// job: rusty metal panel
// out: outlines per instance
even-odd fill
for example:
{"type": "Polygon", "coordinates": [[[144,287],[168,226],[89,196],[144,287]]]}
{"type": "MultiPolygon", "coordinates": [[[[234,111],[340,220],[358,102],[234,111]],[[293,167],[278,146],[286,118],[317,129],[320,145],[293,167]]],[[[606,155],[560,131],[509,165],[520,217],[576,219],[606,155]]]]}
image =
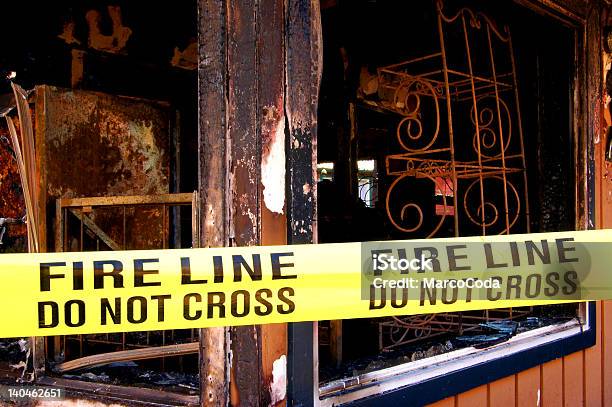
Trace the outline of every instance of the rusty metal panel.
{"type": "Polygon", "coordinates": [[[46,173],[48,196],[71,198],[87,196],[160,194],[169,192],[169,109],[152,102],[97,93],[43,86],[35,91],[45,93],[44,119],[46,123],[44,133],[36,136],[44,138],[46,146],[43,169],[46,173]]]}
{"type": "MultiPolygon", "coordinates": [[[[64,89],[48,86],[38,86],[36,90],[36,129],[37,161],[40,177],[40,197],[46,204],[48,214],[53,213],[56,198],[165,194],[170,190],[170,137],[174,114],[167,105],[156,102],[85,91],[64,89]]],[[[150,210],[139,210],[129,215],[131,226],[139,228],[143,233],[131,233],[139,239],[125,243],[126,248],[141,249],[159,246],[157,237],[145,235],[150,231],[159,230],[160,218],[168,218],[160,213],[152,214],[150,210]]],[[[112,231],[113,225],[117,227],[118,215],[110,213],[105,216],[101,213],[96,222],[101,228],[112,231]]],[[[49,240],[52,235],[48,216],[41,228],[49,240]]]]}

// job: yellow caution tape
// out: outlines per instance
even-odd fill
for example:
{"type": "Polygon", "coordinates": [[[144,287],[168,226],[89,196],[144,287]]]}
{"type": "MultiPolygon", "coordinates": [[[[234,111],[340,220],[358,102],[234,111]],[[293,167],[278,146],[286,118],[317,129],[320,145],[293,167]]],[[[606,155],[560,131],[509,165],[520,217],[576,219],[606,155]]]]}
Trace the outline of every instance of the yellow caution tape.
{"type": "Polygon", "coordinates": [[[435,313],[546,304],[573,301],[612,298],[612,230],[464,238],[336,244],[107,252],[29,254],[5,254],[0,256],[0,337],[6,337],[118,332],[277,323],[435,313]]]}

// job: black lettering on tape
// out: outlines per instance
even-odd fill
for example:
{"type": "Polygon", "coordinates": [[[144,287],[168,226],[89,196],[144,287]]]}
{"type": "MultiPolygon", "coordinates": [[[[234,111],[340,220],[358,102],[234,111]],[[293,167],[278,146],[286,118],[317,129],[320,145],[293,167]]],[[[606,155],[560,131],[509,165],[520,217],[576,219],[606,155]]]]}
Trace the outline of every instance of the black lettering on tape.
{"type": "Polygon", "coordinates": [[[469,265],[463,266],[459,266],[457,263],[458,260],[463,260],[469,257],[465,254],[460,255],[456,253],[456,250],[462,249],[466,249],[468,245],[451,245],[446,247],[447,252],[449,267],[449,271],[464,271],[472,269],[469,265]]]}
{"type": "MultiPolygon", "coordinates": [[[[487,288],[486,292],[487,300],[492,301],[497,301],[501,299],[502,294],[501,290],[497,291],[496,295],[493,295],[493,286],[487,288]]],[[[491,279],[496,281],[500,283],[500,287],[503,280],[501,276],[495,276],[491,278],[491,279]]]]}
{"type": "Polygon", "coordinates": [[[193,280],[191,276],[191,272],[190,259],[189,257],[181,257],[180,261],[181,263],[181,285],[198,284],[204,284],[208,281],[203,279],[201,280],[193,280]]]}
{"type": "Polygon", "coordinates": [[[239,290],[232,292],[231,299],[231,314],[235,317],[243,317],[249,314],[250,308],[250,293],[245,290],[239,290]],[[242,305],[242,309],[240,312],[239,307],[240,303],[242,305]],[[239,299],[240,296],[243,299],[239,299]]]}
{"type": "Polygon", "coordinates": [[[521,287],[522,275],[512,275],[508,277],[507,286],[506,299],[521,299],[521,287]],[[512,295],[512,290],[515,290],[515,296],[512,295]]]}
{"type": "Polygon", "coordinates": [[[574,247],[565,247],[565,242],[573,242],[575,238],[563,238],[561,239],[556,239],[556,243],[558,254],[560,264],[561,263],[577,262],[580,260],[577,258],[567,258],[566,255],[567,252],[575,252],[576,248],[574,247]]]}
{"type": "MultiPolygon", "coordinates": [[[[415,258],[423,258],[427,260],[431,259],[432,268],[434,272],[441,272],[441,268],[440,263],[438,259],[438,250],[434,247],[418,247],[414,249],[415,254],[415,258]],[[425,251],[429,256],[424,256],[425,251]]],[[[425,270],[419,270],[419,272],[425,272],[425,270]]]]}
{"type": "Polygon", "coordinates": [[[234,282],[238,282],[242,281],[242,269],[245,269],[249,275],[252,281],[262,281],[262,271],[260,255],[258,254],[252,254],[253,264],[253,269],[243,257],[244,256],[238,255],[233,255],[232,257],[234,276],[234,282]]]}
{"type": "Polygon", "coordinates": [[[525,247],[527,252],[528,262],[529,265],[535,265],[535,260],[534,253],[536,253],[543,265],[544,264],[551,264],[550,250],[549,249],[547,240],[541,240],[541,251],[538,247],[533,241],[525,241],[525,247]]]}
{"type": "Polygon", "coordinates": [[[265,316],[271,314],[273,309],[272,305],[267,299],[271,298],[273,294],[271,290],[267,289],[261,289],[256,291],[255,296],[256,301],[260,304],[254,307],[254,311],[256,315],[261,316],[265,316]],[[264,293],[265,295],[266,298],[264,298],[264,293]]]}
{"type": "Polygon", "coordinates": [[[127,302],[127,318],[130,323],[137,324],[145,322],[147,318],[147,298],[140,296],[135,296],[129,298],[127,302]],[[138,319],[135,318],[135,306],[134,304],[137,300],[139,304],[138,309],[140,314],[138,319]]]}
{"type": "Polygon", "coordinates": [[[76,290],[83,290],[83,262],[78,261],[80,262],[74,262],[73,265],[73,289],[76,290]]]}
{"type": "Polygon", "coordinates": [[[191,321],[200,319],[202,315],[202,310],[196,310],[194,314],[190,314],[191,302],[192,298],[196,303],[202,303],[202,296],[198,293],[190,293],[185,295],[183,303],[183,315],[186,320],[191,321]]]}
{"type": "Polygon", "coordinates": [[[402,288],[401,291],[401,297],[398,301],[398,289],[396,288],[392,288],[391,291],[391,306],[394,308],[402,308],[406,306],[408,301],[408,289],[406,288],[402,288]]]}
{"type": "Polygon", "coordinates": [[[114,300],[114,307],[112,306],[107,298],[101,298],[101,325],[107,325],[107,312],[114,324],[121,324],[121,298],[117,296],[114,300]]]}
{"type": "Polygon", "coordinates": [[[144,264],[149,263],[158,263],[160,259],[153,258],[155,259],[134,259],[134,287],[159,286],[161,286],[161,282],[144,282],[144,275],[158,274],[159,270],[155,269],[149,270],[144,270],[144,264]]]}
{"type": "Polygon", "coordinates": [[[153,301],[157,301],[158,305],[158,322],[163,322],[165,318],[165,309],[164,305],[165,301],[166,300],[171,298],[171,295],[167,294],[165,295],[155,295],[151,296],[151,300],[153,301]]]}
{"type": "Polygon", "coordinates": [[[225,318],[225,294],[222,292],[209,292],[207,297],[208,301],[207,310],[207,318],[214,318],[214,309],[217,308],[218,310],[218,318],[225,318]]]}
{"type": "Polygon", "coordinates": [[[67,301],[64,307],[64,312],[65,324],[69,327],[79,327],[85,325],[85,303],[81,300],[76,299],[67,301]],[[73,311],[73,305],[76,305],[77,309],[76,315],[77,317],[77,321],[73,323],[73,317],[75,314],[73,311]]]}
{"type": "Polygon", "coordinates": [[[455,303],[458,299],[458,290],[459,290],[456,284],[454,284],[453,287],[448,286],[444,286],[442,289],[441,296],[441,300],[443,304],[447,305],[455,303]],[[450,292],[450,297],[449,295],[450,292]]]}
{"type": "Polygon", "coordinates": [[[293,279],[297,278],[297,275],[281,275],[281,268],[290,267],[294,267],[294,263],[280,263],[280,258],[283,257],[294,256],[294,252],[288,252],[284,253],[271,253],[272,273],[272,280],[281,279],[293,279]]]}
{"type": "Polygon", "coordinates": [[[289,297],[293,297],[296,293],[292,287],[284,287],[279,290],[278,294],[279,298],[285,305],[281,304],[277,305],[277,309],[278,313],[283,315],[292,313],[295,309],[295,302],[289,297]]]}
{"type": "Polygon", "coordinates": [[[508,267],[508,263],[496,263],[493,256],[492,247],[491,243],[485,243],[484,245],[484,249],[487,268],[504,268],[508,267]]]}
{"type": "Polygon", "coordinates": [[[526,278],[525,295],[528,298],[535,298],[540,294],[541,290],[542,282],[542,278],[540,274],[534,274],[536,273],[528,275],[526,278]]]}
{"type": "Polygon", "coordinates": [[[552,272],[547,274],[545,279],[548,286],[544,290],[544,294],[549,297],[553,297],[557,295],[558,295],[559,291],[560,288],[558,284],[557,284],[560,279],[560,274],[557,272],[552,272]]]}
{"type": "Polygon", "coordinates": [[[44,301],[38,303],[38,310],[39,328],[52,328],[58,326],[59,322],[59,307],[57,303],[52,301],[44,301]],[[51,321],[48,325],[46,322],[46,313],[45,309],[48,307],[51,311],[51,321]]]}
{"type": "Polygon", "coordinates": [[[572,270],[568,271],[564,274],[564,280],[567,285],[562,288],[563,293],[566,295],[570,295],[574,294],[577,290],[578,286],[577,282],[578,278],[576,271],[572,270]]]}
{"type": "Polygon", "coordinates": [[[50,269],[51,267],[55,267],[66,266],[66,262],[53,262],[49,263],[40,263],[40,291],[50,291],[50,279],[55,278],[64,278],[65,274],[51,274],[50,269]]]}
{"type": "Polygon", "coordinates": [[[112,260],[105,260],[101,261],[94,261],[94,289],[104,289],[104,277],[112,277],[113,281],[113,288],[124,288],[123,281],[123,275],[121,274],[123,270],[123,266],[120,261],[112,260]],[[112,266],[112,271],[103,271],[106,265],[112,266]]]}

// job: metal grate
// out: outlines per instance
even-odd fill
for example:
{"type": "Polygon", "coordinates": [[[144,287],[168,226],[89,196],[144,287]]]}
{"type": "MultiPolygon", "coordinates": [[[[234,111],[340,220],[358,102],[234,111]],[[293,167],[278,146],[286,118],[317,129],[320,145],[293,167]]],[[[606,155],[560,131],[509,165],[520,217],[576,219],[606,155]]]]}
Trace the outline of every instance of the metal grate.
{"type": "MultiPolygon", "coordinates": [[[[197,193],[159,195],[96,197],[68,199],[64,198],[56,200],[55,237],[56,251],[86,251],[157,249],[191,247],[197,240],[197,228],[193,211],[197,206],[197,193]],[[191,218],[191,230],[185,232],[181,227],[181,219],[191,218]]],[[[199,335],[197,329],[180,330],[152,331],[87,335],[56,336],[47,339],[48,360],[53,363],[55,371],[62,373],[101,364],[105,360],[130,360],[130,356],[146,362],[148,367],[162,373],[167,371],[186,372],[185,358],[190,356],[197,372],[197,358],[199,335]],[[150,348],[150,352],[134,352],[125,354],[125,351],[150,348]],[[168,363],[166,355],[172,355],[172,363],[168,363]]]]}

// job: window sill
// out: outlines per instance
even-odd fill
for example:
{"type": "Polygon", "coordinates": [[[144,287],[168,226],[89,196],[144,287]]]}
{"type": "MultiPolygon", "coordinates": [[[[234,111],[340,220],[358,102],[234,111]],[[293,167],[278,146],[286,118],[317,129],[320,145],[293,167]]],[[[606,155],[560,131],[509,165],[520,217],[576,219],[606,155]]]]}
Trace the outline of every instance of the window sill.
{"type": "Polygon", "coordinates": [[[414,405],[427,404],[526,369],[591,346],[595,344],[595,303],[585,303],[585,323],[581,324],[577,319],[564,323],[540,328],[520,334],[504,342],[485,349],[466,348],[414,362],[360,375],[352,378],[330,382],[319,389],[319,405],[323,407],[344,404],[358,406],[403,403],[409,401],[414,405]]]}

